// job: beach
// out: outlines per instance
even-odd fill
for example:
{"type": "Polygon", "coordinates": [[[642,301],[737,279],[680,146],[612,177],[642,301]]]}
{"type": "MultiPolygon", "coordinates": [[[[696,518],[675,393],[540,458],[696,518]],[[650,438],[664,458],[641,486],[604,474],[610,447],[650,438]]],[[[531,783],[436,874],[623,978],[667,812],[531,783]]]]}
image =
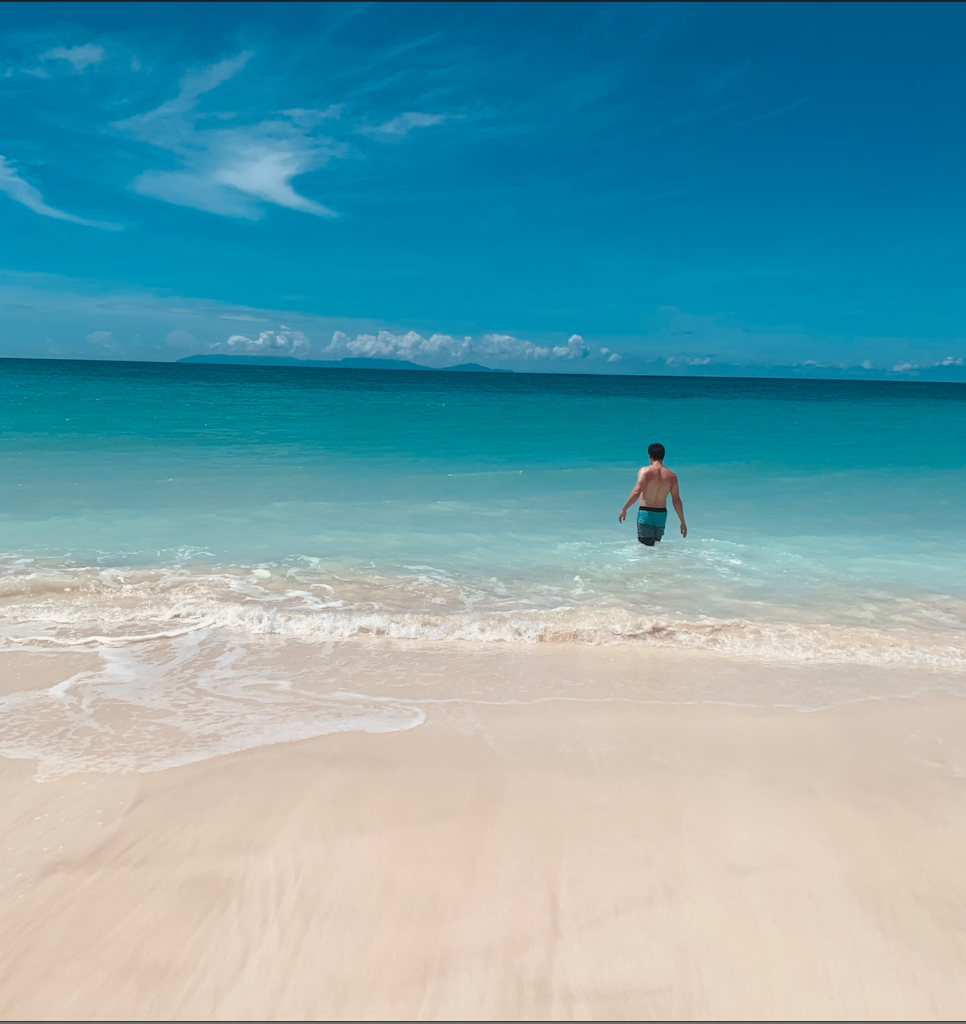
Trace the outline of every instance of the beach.
{"type": "Polygon", "coordinates": [[[3,4],[0,327],[0,1020],[966,1020],[966,337],[963,330],[963,167],[962,4],[107,4],[3,4]]]}
{"type": "MultiPolygon", "coordinates": [[[[584,699],[438,704],[421,726],[382,735],[348,733],[268,746],[150,773],[81,773],[37,783],[29,760],[0,760],[5,858],[0,1014],[7,1019],[383,1019],[770,1019],[957,1019],[966,1007],[963,858],[966,853],[966,702],[935,692],[917,697],[866,700],[824,710],[584,699]]],[[[720,656],[529,647],[506,651],[508,675],[553,676],[565,661],[573,674],[632,670],[666,677],[749,671],[746,664],[720,656]]],[[[5,680],[26,666],[4,652],[5,680]]],[[[473,674],[473,651],[453,653],[473,674]]]]}
{"type": "Polygon", "coordinates": [[[963,392],[959,385],[584,377],[3,360],[0,364],[0,804],[3,826],[0,1016],[9,1019],[634,1019],[959,1018],[966,1010],[963,858],[966,841],[966,627],[963,392]],[[643,410],[679,477],[690,532],[682,539],[673,517],[661,543],[646,549],[616,515],[636,476],[640,439],[621,427],[643,410]],[[930,488],[893,501],[897,462],[928,458],[930,488]]]}

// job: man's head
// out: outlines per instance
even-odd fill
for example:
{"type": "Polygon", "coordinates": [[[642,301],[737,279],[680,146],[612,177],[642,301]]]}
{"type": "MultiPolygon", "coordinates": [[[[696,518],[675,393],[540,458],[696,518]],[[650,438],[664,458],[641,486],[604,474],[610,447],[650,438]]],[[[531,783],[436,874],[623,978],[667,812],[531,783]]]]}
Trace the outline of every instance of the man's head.
{"type": "Polygon", "coordinates": [[[651,461],[654,462],[663,461],[665,454],[665,449],[663,445],[659,443],[651,443],[648,448],[648,454],[651,461]]]}

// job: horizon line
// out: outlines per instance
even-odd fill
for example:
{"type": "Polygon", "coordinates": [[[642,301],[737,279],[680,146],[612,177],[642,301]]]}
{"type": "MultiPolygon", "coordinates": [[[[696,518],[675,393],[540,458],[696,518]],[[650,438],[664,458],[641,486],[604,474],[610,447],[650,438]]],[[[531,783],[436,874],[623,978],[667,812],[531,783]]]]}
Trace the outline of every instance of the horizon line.
{"type": "MultiPolygon", "coordinates": [[[[842,368],[836,376],[821,376],[811,368],[805,373],[768,373],[769,370],[797,371],[802,364],[789,364],[785,366],[761,366],[759,373],[739,373],[623,372],[591,373],[575,371],[497,369],[480,365],[483,371],[498,375],[606,378],[664,378],[688,380],[789,380],[801,382],[826,382],[966,385],[966,369],[961,368],[965,379],[938,379],[934,376],[899,376],[887,369],[863,371],[877,376],[848,376],[850,368],[842,368]]],[[[206,362],[190,356],[172,360],[63,356],[0,356],[0,362],[15,361],[28,362],[72,362],[141,365],[232,367],[286,370],[297,369],[411,373],[434,372],[460,372],[478,375],[481,371],[459,369],[460,364],[450,367],[430,367],[405,361],[370,357],[353,357],[351,362],[360,362],[365,359],[384,364],[388,362],[408,362],[398,367],[378,366],[340,365],[344,361],[333,361],[327,365],[317,365],[325,361],[299,360],[294,357],[234,356],[231,361],[206,362]],[[269,358],[288,359],[292,362],[254,362],[269,358]],[[242,359],[254,361],[237,362],[242,359]]],[[[739,368],[738,364],[711,364],[716,367],[733,365],[739,368]]],[[[935,369],[921,368],[927,373],[935,369]]]]}

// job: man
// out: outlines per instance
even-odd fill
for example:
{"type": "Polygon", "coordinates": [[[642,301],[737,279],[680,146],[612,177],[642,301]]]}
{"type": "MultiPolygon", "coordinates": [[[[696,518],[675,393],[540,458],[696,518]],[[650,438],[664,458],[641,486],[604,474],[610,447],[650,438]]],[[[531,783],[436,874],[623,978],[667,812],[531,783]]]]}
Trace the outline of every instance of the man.
{"type": "Polygon", "coordinates": [[[675,474],[664,466],[665,448],[659,442],[648,446],[650,465],[639,470],[636,484],[619,515],[619,522],[624,522],[628,508],[640,498],[637,526],[639,542],[647,546],[652,546],[663,537],[667,517],[666,498],[670,494],[675,511],[680,521],[680,531],[683,538],[687,533],[682,504],[679,494],[678,480],[675,474]]]}

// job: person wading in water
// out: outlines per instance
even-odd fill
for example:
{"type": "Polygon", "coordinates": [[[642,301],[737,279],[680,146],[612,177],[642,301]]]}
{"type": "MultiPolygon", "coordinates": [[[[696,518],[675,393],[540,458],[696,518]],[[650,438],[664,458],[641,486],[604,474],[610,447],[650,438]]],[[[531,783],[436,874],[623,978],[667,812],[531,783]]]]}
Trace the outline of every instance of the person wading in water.
{"type": "Polygon", "coordinates": [[[621,524],[625,519],[628,508],[639,499],[640,503],[637,521],[638,541],[647,546],[652,546],[663,538],[667,518],[666,498],[670,494],[674,509],[680,521],[680,530],[682,537],[687,537],[687,531],[677,476],[663,465],[666,450],[662,444],[655,443],[648,446],[649,465],[639,470],[637,481],[618,517],[621,524]]]}

